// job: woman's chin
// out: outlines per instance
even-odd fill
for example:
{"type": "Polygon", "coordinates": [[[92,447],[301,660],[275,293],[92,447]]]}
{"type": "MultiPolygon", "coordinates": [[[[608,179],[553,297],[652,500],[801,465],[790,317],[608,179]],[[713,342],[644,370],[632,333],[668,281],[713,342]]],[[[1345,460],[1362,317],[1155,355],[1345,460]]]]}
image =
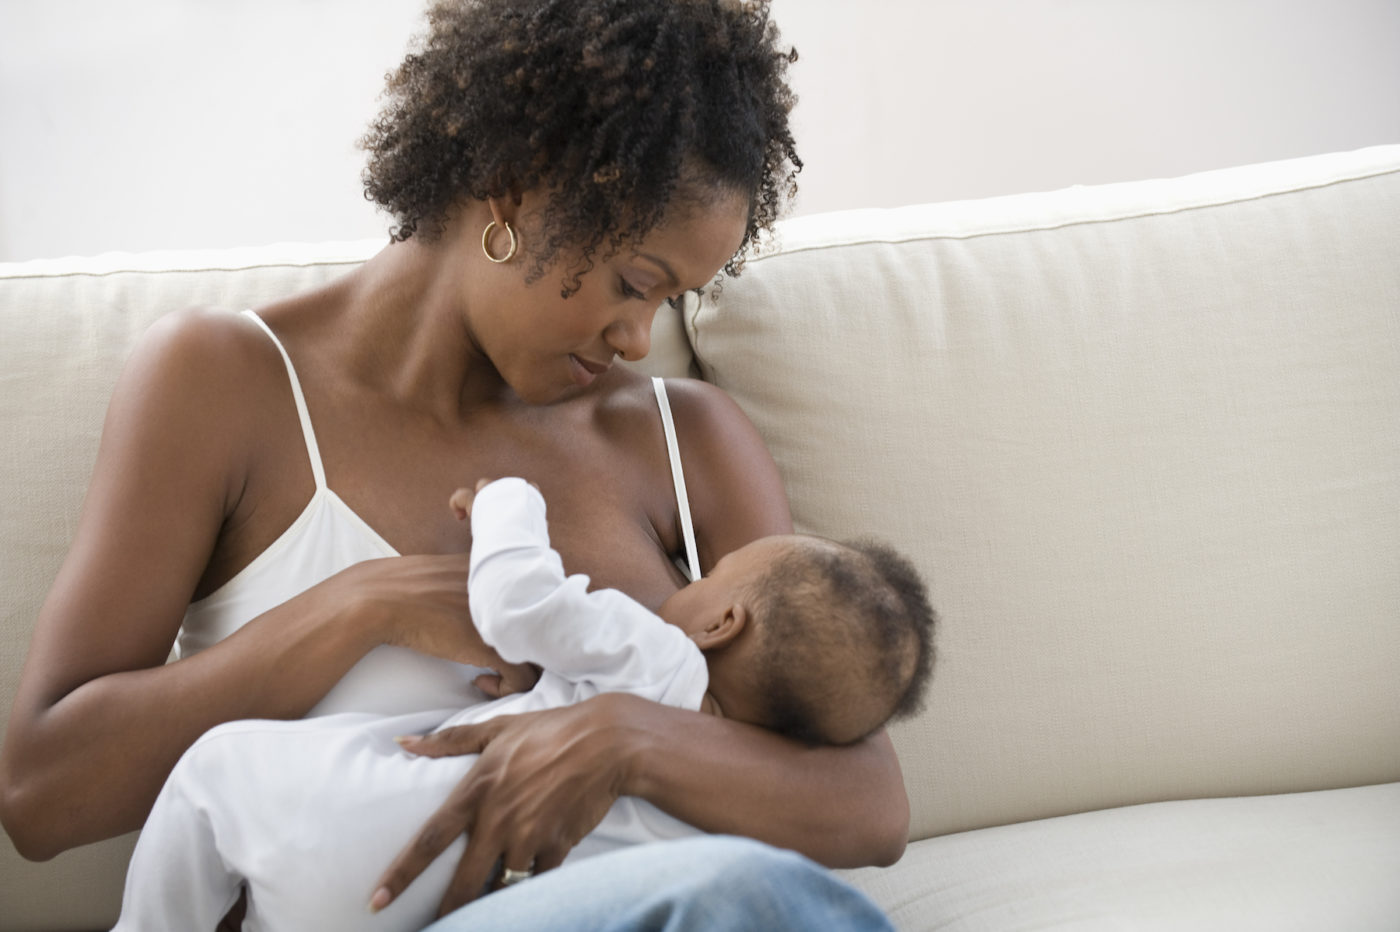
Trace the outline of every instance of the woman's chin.
{"type": "Polygon", "coordinates": [[[511,387],[518,399],[523,403],[534,406],[545,406],[565,402],[584,394],[586,390],[571,382],[546,384],[535,382],[511,387]]]}
{"type": "Polygon", "coordinates": [[[612,371],[594,374],[571,359],[563,378],[554,379],[528,378],[540,375],[539,371],[527,373],[527,377],[506,382],[521,402],[532,405],[549,405],[568,401],[594,392],[599,386],[611,382],[612,371]]]}

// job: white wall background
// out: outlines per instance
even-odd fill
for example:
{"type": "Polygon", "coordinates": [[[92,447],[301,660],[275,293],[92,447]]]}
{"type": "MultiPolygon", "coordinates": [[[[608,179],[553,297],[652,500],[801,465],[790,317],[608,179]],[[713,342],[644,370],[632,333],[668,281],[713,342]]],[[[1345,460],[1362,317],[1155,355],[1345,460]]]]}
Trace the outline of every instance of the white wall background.
{"type": "MultiPolygon", "coordinates": [[[[775,15],[801,56],[792,76],[801,100],[795,123],[806,165],[797,212],[945,200],[1173,174],[1400,141],[1400,0],[773,0],[775,15]]],[[[388,223],[361,198],[356,140],[372,115],[384,72],[395,64],[419,23],[422,0],[0,0],[0,260],[158,248],[252,245],[279,240],[349,239],[382,235],[388,223]]]]}

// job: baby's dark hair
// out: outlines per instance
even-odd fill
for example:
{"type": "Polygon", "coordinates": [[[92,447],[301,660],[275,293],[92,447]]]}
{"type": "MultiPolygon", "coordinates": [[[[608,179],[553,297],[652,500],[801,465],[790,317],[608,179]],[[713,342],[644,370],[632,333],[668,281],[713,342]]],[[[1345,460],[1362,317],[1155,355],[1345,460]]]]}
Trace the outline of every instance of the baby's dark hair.
{"type": "Polygon", "coordinates": [[[937,615],[929,603],[926,587],[911,563],[888,546],[869,540],[841,543],[810,537],[780,556],[752,588],[752,615],[761,628],[757,678],[768,709],[764,726],[811,744],[846,744],[863,738],[887,722],[918,713],[934,664],[937,615]]]}
{"type": "Polygon", "coordinates": [[[795,98],[786,83],[786,68],[797,54],[777,48],[778,34],[766,0],[439,0],[428,11],[429,32],[388,80],[385,107],[361,142],[370,155],[364,176],[365,196],[393,214],[392,239],[436,238],[453,210],[464,202],[540,190],[548,195],[540,242],[530,245],[535,279],[562,249],[583,251],[565,278],[564,293],[573,293],[601,247],[605,256],[654,229],[670,205],[703,205],[722,195],[740,194],[749,200],[749,220],[740,249],[724,269],[737,275],[749,245],[771,226],[795,190],[795,175],[801,167],[787,119],[795,98]]]}

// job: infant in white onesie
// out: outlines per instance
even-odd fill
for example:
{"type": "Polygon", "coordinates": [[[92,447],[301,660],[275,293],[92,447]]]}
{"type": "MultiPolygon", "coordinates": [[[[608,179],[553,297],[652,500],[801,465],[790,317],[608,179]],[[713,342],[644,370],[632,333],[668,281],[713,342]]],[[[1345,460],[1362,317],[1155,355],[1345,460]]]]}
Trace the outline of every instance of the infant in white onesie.
{"type": "MultiPolygon", "coordinates": [[[[388,907],[375,914],[368,901],[394,852],[402,849],[474,764],[476,755],[435,758],[410,755],[393,740],[402,736],[578,702],[605,691],[624,691],[674,706],[719,714],[770,727],[807,741],[841,743],[859,740],[891,717],[915,711],[931,667],[934,618],[918,578],[903,560],[879,545],[845,545],[807,536],[765,537],[727,555],[703,578],[677,591],[655,614],[615,589],[589,592],[587,576],[566,576],[559,555],[549,547],[544,500],[522,479],[502,479],[480,487],[471,506],[472,534],[469,591],[472,616],[483,640],[509,663],[535,663],[544,669],[533,689],[474,706],[390,717],[350,713],[296,721],[238,721],[215,727],[187,750],[167,781],[145,825],[129,869],[118,930],[212,930],[247,886],[246,930],[417,930],[431,922],[466,842],[460,837],[388,907]],[[843,647],[824,664],[805,656],[808,641],[843,647]]],[[[564,862],[639,842],[685,836],[696,831],[638,798],[622,798],[564,862]]]]}

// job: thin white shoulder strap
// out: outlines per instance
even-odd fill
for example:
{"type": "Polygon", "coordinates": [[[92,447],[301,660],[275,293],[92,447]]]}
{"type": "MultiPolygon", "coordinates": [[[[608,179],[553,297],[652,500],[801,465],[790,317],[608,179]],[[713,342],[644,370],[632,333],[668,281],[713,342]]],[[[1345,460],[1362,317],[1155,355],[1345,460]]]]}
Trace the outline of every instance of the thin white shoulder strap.
{"type": "Polygon", "coordinates": [[[690,579],[695,582],[701,575],[693,524],[673,418],[663,378],[653,377],[653,384],[663,424],[679,512],[682,534],[684,539],[690,579]]]}
{"type": "Polygon", "coordinates": [[[278,350],[284,362],[290,382],[308,453],[317,489],[326,488],[326,481],[322,461],[302,389],[291,359],[280,340],[262,319],[253,310],[244,310],[243,314],[255,322],[266,333],[278,350]]]}

